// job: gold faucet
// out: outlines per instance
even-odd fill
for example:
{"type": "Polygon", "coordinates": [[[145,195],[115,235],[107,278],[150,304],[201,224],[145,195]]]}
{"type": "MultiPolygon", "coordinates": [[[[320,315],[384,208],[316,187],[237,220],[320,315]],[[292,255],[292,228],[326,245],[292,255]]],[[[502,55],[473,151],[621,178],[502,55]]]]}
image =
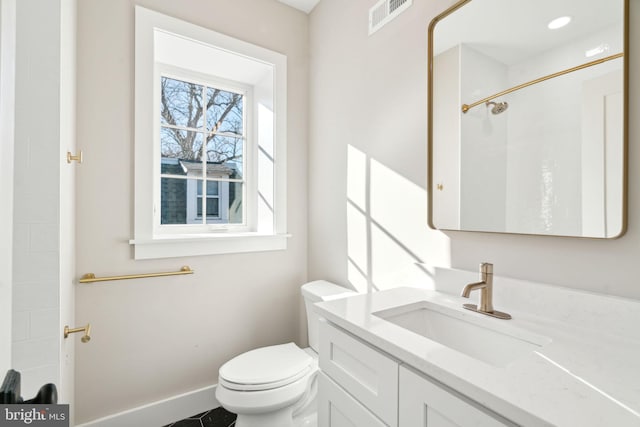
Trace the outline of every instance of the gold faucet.
{"type": "Polygon", "coordinates": [[[468,284],[464,287],[461,293],[461,297],[469,298],[471,291],[479,289],[480,291],[480,299],[478,305],[470,304],[463,304],[463,308],[501,319],[511,319],[511,315],[493,309],[492,301],[493,283],[493,264],[489,263],[480,263],[480,281],[468,284]]]}

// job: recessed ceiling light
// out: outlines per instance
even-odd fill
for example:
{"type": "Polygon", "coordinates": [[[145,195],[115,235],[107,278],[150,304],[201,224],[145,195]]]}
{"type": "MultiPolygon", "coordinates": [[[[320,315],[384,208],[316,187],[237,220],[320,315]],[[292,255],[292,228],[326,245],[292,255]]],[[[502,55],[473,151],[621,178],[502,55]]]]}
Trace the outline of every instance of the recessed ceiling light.
{"type": "Polygon", "coordinates": [[[563,16],[552,20],[547,25],[549,29],[558,29],[563,27],[570,23],[570,22],[572,18],[569,16],[563,16]]]}

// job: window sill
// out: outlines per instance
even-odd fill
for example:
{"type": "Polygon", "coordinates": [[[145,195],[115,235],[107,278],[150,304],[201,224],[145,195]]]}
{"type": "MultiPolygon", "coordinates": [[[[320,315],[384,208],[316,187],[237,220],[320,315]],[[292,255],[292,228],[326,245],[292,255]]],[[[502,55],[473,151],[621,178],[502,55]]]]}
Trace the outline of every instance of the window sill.
{"type": "Polygon", "coordinates": [[[158,237],[150,239],[140,239],[130,240],[129,243],[134,246],[134,260],[198,256],[282,250],[287,249],[287,239],[292,236],[288,234],[263,234],[250,232],[248,233],[228,233],[216,235],[175,235],[158,237]]]}

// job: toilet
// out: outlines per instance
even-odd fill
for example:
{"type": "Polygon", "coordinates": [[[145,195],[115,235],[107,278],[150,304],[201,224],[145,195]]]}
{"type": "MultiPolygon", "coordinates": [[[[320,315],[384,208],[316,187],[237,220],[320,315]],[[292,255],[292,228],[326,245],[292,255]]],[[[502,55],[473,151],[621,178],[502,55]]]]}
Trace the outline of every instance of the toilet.
{"type": "Polygon", "coordinates": [[[309,343],[310,347],[302,349],[293,343],[258,348],[239,355],[222,365],[220,369],[216,397],[220,405],[229,411],[237,414],[236,427],[315,427],[317,423],[317,407],[316,403],[318,363],[318,327],[319,317],[312,309],[313,303],[345,297],[355,293],[326,281],[319,280],[305,284],[301,288],[306,308],[309,343]]]}

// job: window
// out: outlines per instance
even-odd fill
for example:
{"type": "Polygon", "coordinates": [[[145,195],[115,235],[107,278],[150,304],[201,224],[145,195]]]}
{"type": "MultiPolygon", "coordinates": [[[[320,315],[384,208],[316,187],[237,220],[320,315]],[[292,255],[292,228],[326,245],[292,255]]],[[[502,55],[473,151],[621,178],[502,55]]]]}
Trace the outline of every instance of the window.
{"type": "Polygon", "coordinates": [[[246,141],[246,118],[244,105],[251,88],[223,88],[222,84],[197,82],[186,77],[173,77],[180,71],[172,73],[161,73],[159,105],[160,151],[160,225],[217,224],[224,226],[229,224],[246,225],[246,215],[243,202],[246,186],[244,170],[248,169],[245,161],[246,141]]]}
{"type": "Polygon", "coordinates": [[[131,241],[138,259],[284,249],[286,244],[286,57],[275,52],[136,6],[135,115],[135,236],[131,241]]]}
{"type": "Polygon", "coordinates": [[[228,222],[228,215],[220,215],[220,205],[219,182],[211,181],[206,185],[206,189],[204,197],[204,204],[203,201],[202,182],[198,182],[197,200],[197,212],[196,214],[198,219],[202,218],[213,219],[221,219],[225,222],[228,222]]]}

